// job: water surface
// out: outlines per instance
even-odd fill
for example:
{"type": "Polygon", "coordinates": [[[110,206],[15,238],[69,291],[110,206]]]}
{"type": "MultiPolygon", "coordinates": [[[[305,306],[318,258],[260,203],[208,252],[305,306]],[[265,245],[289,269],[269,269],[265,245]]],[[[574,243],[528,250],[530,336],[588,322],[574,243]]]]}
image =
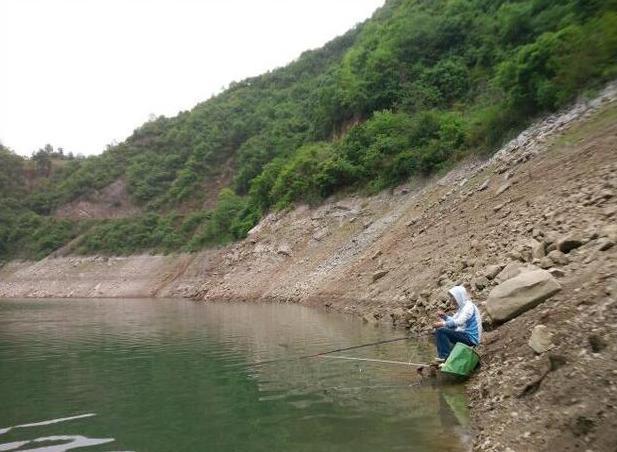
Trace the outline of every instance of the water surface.
{"type": "MultiPolygon", "coordinates": [[[[468,429],[464,393],[462,386],[442,386],[420,381],[414,368],[331,359],[290,360],[256,368],[247,365],[257,361],[297,356],[400,336],[401,332],[369,326],[347,316],[321,312],[294,305],[228,304],[207,304],[181,300],[0,300],[0,450],[65,450],[210,451],[466,451],[468,429]]],[[[340,355],[416,362],[430,359],[434,352],[430,344],[406,341],[346,352],[340,355]]]]}

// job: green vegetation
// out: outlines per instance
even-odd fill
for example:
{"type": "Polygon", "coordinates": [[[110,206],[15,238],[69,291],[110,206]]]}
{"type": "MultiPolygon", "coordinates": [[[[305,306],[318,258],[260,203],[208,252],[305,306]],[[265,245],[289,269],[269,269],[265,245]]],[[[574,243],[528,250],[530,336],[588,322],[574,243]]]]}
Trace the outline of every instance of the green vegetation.
{"type": "MultiPolygon", "coordinates": [[[[125,142],[108,148],[101,156],[67,160],[63,166],[50,172],[41,164],[40,184],[28,190],[0,174],[3,211],[0,256],[43,255],[84,231],[72,248],[81,253],[193,250],[241,238],[269,209],[283,209],[295,202],[317,203],[339,190],[376,191],[437,170],[470,153],[488,153],[537,116],[562,107],[584,91],[594,89],[617,76],[617,0],[389,0],[372,18],[318,50],[306,52],[286,67],[230,85],[224,92],[173,118],[160,117],[141,126],[125,142]],[[121,177],[126,180],[131,199],[145,211],[140,217],[81,224],[56,222],[48,217],[58,206],[102,188],[121,177]],[[233,180],[228,187],[208,193],[209,182],[231,171],[233,180]],[[36,214],[42,223],[20,230],[16,218],[36,214]],[[216,209],[203,210],[204,201],[219,199],[216,209]],[[53,238],[41,241],[43,223],[53,238]],[[17,228],[24,246],[14,247],[17,228]],[[10,209],[10,221],[3,220],[10,209]]],[[[3,149],[2,158],[17,166],[25,164],[3,149]]]]}

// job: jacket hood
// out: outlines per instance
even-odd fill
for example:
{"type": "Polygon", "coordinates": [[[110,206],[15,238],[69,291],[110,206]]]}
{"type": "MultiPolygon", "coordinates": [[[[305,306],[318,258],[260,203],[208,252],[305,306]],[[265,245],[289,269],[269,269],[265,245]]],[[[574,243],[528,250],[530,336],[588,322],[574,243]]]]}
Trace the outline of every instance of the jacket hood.
{"type": "Polygon", "coordinates": [[[454,286],[448,291],[455,299],[459,308],[461,308],[469,301],[469,297],[466,290],[463,286],[454,286]]]}

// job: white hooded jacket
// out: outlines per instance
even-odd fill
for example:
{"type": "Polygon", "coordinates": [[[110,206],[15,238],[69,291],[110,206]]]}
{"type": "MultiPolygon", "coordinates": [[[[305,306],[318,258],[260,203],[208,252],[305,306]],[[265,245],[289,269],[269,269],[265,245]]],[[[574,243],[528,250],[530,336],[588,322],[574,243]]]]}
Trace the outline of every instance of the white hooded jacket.
{"type": "Polygon", "coordinates": [[[476,345],[480,343],[482,332],[482,324],[480,312],[476,306],[469,297],[465,288],[461,286],[455,286],[448,291],[456,300],[458,307],[457,312],[452,316],[444,316],[445,326],[448,328],[453,328],[457,331],[465,332],[476,345]]]}

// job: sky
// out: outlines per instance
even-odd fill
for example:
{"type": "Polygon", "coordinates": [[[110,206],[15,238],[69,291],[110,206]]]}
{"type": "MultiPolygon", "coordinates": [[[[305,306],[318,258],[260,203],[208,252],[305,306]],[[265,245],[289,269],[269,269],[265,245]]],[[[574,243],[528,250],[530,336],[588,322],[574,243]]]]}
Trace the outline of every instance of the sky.
{"type": "Polygon", "coordinates": [[[47,143],[76,154],[92,155],[102,152],[108,144],[121,141],[152,116],[173,116],[218,93],[231,82],[257,75],[292,61],[305,50],[319,47],[370,16],[385,0],[0,0],[0,142],[21,155],[29,155],[47,143]]]}

